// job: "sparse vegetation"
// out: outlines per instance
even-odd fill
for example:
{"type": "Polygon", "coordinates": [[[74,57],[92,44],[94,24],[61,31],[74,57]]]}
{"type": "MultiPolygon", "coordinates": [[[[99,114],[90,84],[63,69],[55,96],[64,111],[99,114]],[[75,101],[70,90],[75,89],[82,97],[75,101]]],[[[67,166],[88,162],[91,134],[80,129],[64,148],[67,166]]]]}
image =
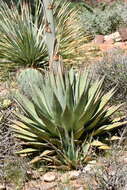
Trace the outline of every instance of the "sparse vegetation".
{"type": "MultiPolygon", "coordinates": [[[[98,190],[126,190],[127,186],[127,142],[126,138],[127,134],[126,104],[127,96],[126,84],[127,74],[127,63],[126,48],[124,52],[117,50],[105,53],[101,56],[101,45],[94,48],[90,40],[97,34],[101,34],[106,35],[116,31],[120,27],[124,27],[124,32],[127,25],[126,10],[127,4],[120,2],[114,2],[109,5],[105,3],[100,4],[96,6],[89,5],[85,2],[74,1],[50,0],[42,0],[32,1],[32,8],[31,1],[22,0],[11,2],[7,0],[0,0],[0,188],[10,190],[40,190],[44,189],[59,190],[73,190],[77,189],[98,190]],[[98,49],[99,63],[96,59],[96,54],[92,65],[86,61],[90,55],[91,49],[98,49]],[[8,79],[7,86],[2,84],[8,79]]],[[[105,36],[101,36],[104,40],[104,46],[112,40],[106,41],[105,36]]],[[[124,42],[118,42],[119,38],[110,42],[119,44],[124,42]]]]}
{"type": "Polygon", "coordinates": [[[117,50],[112,50],[106,53],[101,61],[94,65],[93,64],[94,69],[94,73],[95,77],[99,77],[105,76],[104,85],[103,83],[103,88],[105,91],[106,92],[108,91],[115,86],[116,86],[117,90],[112,101],[117,104],[118,102],[124,103],[126,110],[127,94],[127,88],[126,84],[127,76],[127,55],[119,49],[115,49],[117,50]]]}
{"type": "Polygon", "coordinates": [[[93,12],[87,11],[89,10],[84,10],[81,15],[81,19],[84,29],[84,30],[87,34],[91,34],[94,36],[97,34],[101,34],[106,35],[104,34],[109,34],[117,30],[122,25],[126,25],[126,15],[125,10],[123,13],[123,9],[126,10],[124,7],[127,5],[123,4],[117,3],[116,2],[111,5],[106,5],[104,4],[101,6],[93,9],[93,12]]]}
{"type": "MultiPolygon", "coordinates": [[[[90,184],[89,185],[90,190],[94,190],[98,189],[109,190],[109,189],[114,190],[124,190],[126,189],[127,181],[127,174],[126,176],[127,170],[127,166],[124,160],[126,156],[124,156],[124,155],[126,151],[126,146],[124,150],[123,147],[119,146],[119,142],[118,145],[113,145],[113,150],[107,152],[107,156],[104,158],[100,158],[99,162],[101,163],[96,167],[92,169],[94,170],[87,175],[91,175],[89,177],[94,179],[96,184],[93,188],[93,184],[88,183],[90,184]]],[[[87,180],[89,181],[89,179],[87,180]]]]}

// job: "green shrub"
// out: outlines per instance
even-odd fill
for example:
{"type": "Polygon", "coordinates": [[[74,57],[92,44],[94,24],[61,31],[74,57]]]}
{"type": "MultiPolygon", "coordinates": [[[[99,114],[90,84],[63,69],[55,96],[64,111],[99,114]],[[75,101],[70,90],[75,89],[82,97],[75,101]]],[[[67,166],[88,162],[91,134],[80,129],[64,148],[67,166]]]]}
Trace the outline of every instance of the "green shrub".
{"type": "MultiPolygon", "coordinates": [[[[49,71],[42,78],[42,82],[41,88],[36,86],[32,85],[30,91],[31,96],[31,100],[30,100],[20,93],[17,93],[16,97],[16,101],[20,106],[24,114],[18,113],[16,115],[18,120],[13,122],[14,123],[13,127],[17,133],[17,137],[25,141],[26,141],[26,148],[19,153],[38,155],[39,156],[35,157],[31,163],[41,160],[45,160],[49,163],[55,164],[59,166],[62,165],[66,166],[70,168],[76,168],[82,163],[86,162],[90,147],[90,141],[94,139],[99,139],[100,136],[103,142],[105,136],[104,134],[111,130],[120,126],[127,122],[120,122],[118,118],[118,120],[112,120],[110,116],[120,107],[120,105],[116,106],[106,107],[115,91],[116,90],[112,89],[108,93],[104,94],[102,90],[103,79],[95,81],[93,85],[91,85],[91,79],[89,76],[87,71],[81,72],[75,72],[73,69],[69,71],[62,71],[61,67],[58,67],[58,72],[49,71]]],[[[93,144],[98,146],[99,148],[103,148],[105,144],[102,143],[96,140],[93,144]]]]}
{"type": "Polygon", "coordinates": [[[94,12],[91,12],[87,10],[84,10],[81,15],[81,19],[84,29],[85,32],[89,34],[95,35],[98,34],[102,34],[104,35],[109,34],[117,30],[120,26],[121,25],[125,23],[121,17],[121,12],[122,12],[119,7],[120,5],[115,3],[111,6],[107,6],[103,8],[104,7],[98,8],[94,8],[94,12]]]}
{"type": "Polygon", "coordinates": [[[4,176],[6,183],[10,183],[11,185],[13,184],[15,188],[15,190],[20,190],[22,189],[27,177],[27,170],[28,166],[27,165],[23,160],[22,158],[19,158],[15,156],[15,157],[12,161],[11,159],[6,160],[6,162],[4,166],[4,176]]]}
{"type": "Polygon", "coordinates": [[[124,3],[120,5],[119,4],[118,10],[120,13],[120,15],[122,19],[126,26],[127,24],[127,10],[126,12],[127,8],[127,3],[126,2],[124,3]]]}

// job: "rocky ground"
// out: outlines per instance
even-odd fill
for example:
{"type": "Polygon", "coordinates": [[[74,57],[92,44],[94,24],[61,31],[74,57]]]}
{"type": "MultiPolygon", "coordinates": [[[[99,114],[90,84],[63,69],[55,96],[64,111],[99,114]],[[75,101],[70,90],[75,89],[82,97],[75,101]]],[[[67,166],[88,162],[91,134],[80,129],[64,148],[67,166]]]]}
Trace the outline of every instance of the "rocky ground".
{"type": "Polygon", "coordinates": [[[24,183],[22,188],[22,186],[16,188],[15,184],[11,183],[6,183],[6,188],[4,183],[0,185],[0,190],[18,190],[16,189],[25,190],[90,190],[90,188],[94,188],[91,190],[105,190],[109,189],[113,190],[114,186],[115,187],[117,188],[114,190],[127,190],[127,160],[127,151],[125,155],[120,158],[119,162],[116,161],[115,164],[112,159],[112,166],[108,159],[105,164],[105,158],[98,162],[94,162],[90,164],[78,171],[74,170],[74,171],[59,172],[54,170],[46,172],[42,171],[32,170],[28,170],[27,173],[29,180],[24,183]],[[103,180],[105,180],[108,188],[103,188],[103,180]],[[112,189],[110,188],[108,187],[112,187],[112,189]],[[100,169],[103,168],[102,170],[100,169]]]}

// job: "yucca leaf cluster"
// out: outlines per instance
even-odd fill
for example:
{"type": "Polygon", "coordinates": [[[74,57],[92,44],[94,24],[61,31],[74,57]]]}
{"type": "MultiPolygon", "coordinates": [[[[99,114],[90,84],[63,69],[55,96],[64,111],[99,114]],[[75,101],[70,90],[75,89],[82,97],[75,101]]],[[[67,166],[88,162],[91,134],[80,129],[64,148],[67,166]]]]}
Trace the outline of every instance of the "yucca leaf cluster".
{"type": "MultiPolygon", "coordinates": [[[[20,2],[18,7],[13,3],[11,3],[11,7],[6,4],[3,0],[0,0],[0,60],[3,70],[6,63],[6,68],[13,69],[20,67],[44,67],[45,63],[47,65],[49,61],[49,54],[48,50],[51,45],[51,40],[54,40],[48,38],[46,39],[48,27],[47,18],[45,17],[43,4],[41,0],[35,1],[35,9],[34,13],[31,9],[31,6],[24,1],[20,2]]],[[[53,10],[52,10],[54,17],[54,21],[53,26],[55,29],[55,33],[57,40],[56,54],[60,55],[66,63],[70,64],[74,64],[75,62],[79,63],[80,61],[84,61],[85,57],[84,50],[84,42],[86,39],[83,34],[81,25],[79,20],[78,11],[71,7],[71,3],[64,1],[60,0],[61,1],[51,1],[53,6],[53,10]]],[[[51,51],[55,51],[52,49],[55,47],[50,47],[51,51]]]]}
{"type": "Polygon", "coordinates": [[[13,68],[18,66],[22,67],[31,66],[36,66],[36,67],[46,62],[47,60],[47,53],[46,46],[44,42],[44,25],[42,21],[39,16],[41,9],[40,11],[39,6],[36,10],[35,16],[32,15],[32,13],[31,9],[29,5],[24,3],[20,5],[20,13],[16,5],[13,4],[13,7],[10,9],[6,3],[5,3],[1,0],[0,3],[0,31],[1,35],[0,42],[0,59],[4,59],[4,63],[6,63],[7,62],[10,66],[11,64],[13,68]]]}
{"type": "MultiPolygon", "coordinates": [[[[64,71],[59,64],[57,73],[53,71],[47,71],[42,77],[41,82],[41,86],[35,85],[37,86],[31,85],[30,91],[30,95],[29,99],[21,93],[17,93],[16,98],[16,102],[20,105],[21,109],[24,114],[16,113],[17,119],[14,123],[13,127],[17,133],[17,137],[21,139],[26,142],[26,147],[21,153],[35,154],[39,156],[37,160],[46,159],[51,162],[54,157],[48,156],[51,154],[56,155],[54,163],[57,157],[57,164],[60,165],[60,159],[64,165],[69,165],[70,168],[75,167],[79,164],[79,158],[82,154],[84,159],[80,159],[81,160],[85,161],[84,157],[88,151],[83,152],[83,150],[89,150],[90,146],[90,142],[95,139],[99,140],[100,136],[103,141],[105,137],[105,133],[124,124],[126,122],[120,122],[120,119],[111,119],[112,114],[122,105],[114,106],[107,106],[110,100],[115,92],[115,89],[111,89],[108,93],[104,94],[102,90],[103,80],[96,80],[92,85],[91,78],[88,71],[79,71],[77,72],[72,69],[69,71],[64,71]]],[[[29,75],[35,71],[29,69],[29,75]]],[[[25,75],[27,78],[26,70],[25,75]]],[[[100,143],[100,146],[104,145],[100,143]]]]}

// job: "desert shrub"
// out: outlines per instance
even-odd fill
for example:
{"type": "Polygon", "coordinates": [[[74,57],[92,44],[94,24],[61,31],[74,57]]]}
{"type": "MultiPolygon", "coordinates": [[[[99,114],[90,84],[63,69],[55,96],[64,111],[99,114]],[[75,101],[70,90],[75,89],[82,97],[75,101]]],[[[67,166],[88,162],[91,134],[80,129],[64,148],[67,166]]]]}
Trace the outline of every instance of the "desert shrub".
{"type": "MultiPolygon", "coordinates": [[[[121,16],[121,12],[122,12],[120,8],[119,9],[119,4],[112,4],[114,5],[103,7],[99,7],[92,9],[95,11],[91,12],[87,10],[84,10],[81,15],[81,19],[84,29],[84,30],[86,33],[94,35],[98,34],[102,34],[104,35],[109,34],[117,30],[124,22],[124,21],[121,16]]],[[[122,5],[121,6],[122,8],[122,5]]]]}
{"type": "Polygon", "coordinates": [[[16,151],[20,150],[21,148],[19,144],[19,142],[17,142],[14,136],[14,134],[10,126],[11,120],[13,120],[15,118],[13,114],[12,115],[12,110],[14,110],[14,108],[12,105],[12,101],[9,99],[5,99],[5,95],[4,97],[0,98],[0,182],[7,186],[7,184],[10,184],[14,186],[14,189],[19,190],[20,190],[26,178],[26,174],[28,166],[26,163],[25,159],[20,158],[16,155],[16,151]]]}
{"type": "Polygon", "coordinates": [[[127,3],[126,2],[120,5],[119,6],[118,8],[120,9],[118,10],[121,14],[121,17],[123,21],[125,24],[126,26],[127,24],[127,10],[126,12],[127,8],[127,3]]]}
{"type": "Polygon", "coordinates": [[[24,159],[17,157],[19,156],[15,156],[12,160],[11,155],[10,157],[4,164],[4,182],[8,184],[11,184],[14,188],[16,190],[21,190],[27,178],[27,173],[28,165],[25,160],[22,160],[24,159]]]}
{"type": "Polygon", "coordinates": [[[97,160],[99,160],[99,164],[93,168],[92,173],[91,171],[87,173],[88,177],[88,184],[90,190],[95,190],[99,189],[108,190],[125,190],[127,186],[127,166],[125,161],[123,160],[126,159],[126,146],[125,148],[118,145],[119,143],[117,145],[113,145],[112,149],[108,152],[106,157],[102,157],[97,160]],[[96,185],[93,185],[93,184],[89,182],[89,179],[94,180],[96,185]]]}
{"type": "Polygon", "coordinates": [[[103,88],[105,91],[106,92],[113,87],[116,86],[117,91],[116,92],[113,99],[111,100],[115,103],[122,102],[120,103],[125,103],[127,107],[126,101],[127,103],[127,57],[121,50],[115,49],[117,50],[112,50],[106,53],[105,54],[102,60],[98,63],[94,65],[93,64],[94,70],[94,75],[99,76],[105,76],[104,85],[103,83],[103,88]]]}

